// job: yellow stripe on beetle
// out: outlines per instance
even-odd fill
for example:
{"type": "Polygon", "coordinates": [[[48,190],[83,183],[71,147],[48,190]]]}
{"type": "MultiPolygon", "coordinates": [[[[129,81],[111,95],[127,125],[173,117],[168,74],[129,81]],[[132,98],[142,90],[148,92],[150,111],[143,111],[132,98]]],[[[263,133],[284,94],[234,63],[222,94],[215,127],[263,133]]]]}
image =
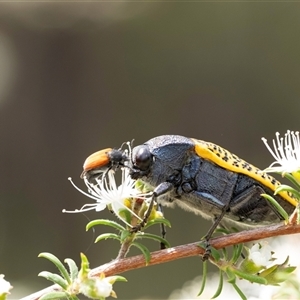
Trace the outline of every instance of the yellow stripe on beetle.
{"type": "MultiPolygon", "coordinates": [[[[274,191],[281,184],[276,179],[269,175],[263,172],[258,168],[252,165],[235,155],[231,153],[225,149],[215,144],[196,139],[192,139],[195,144],[195,151],[199,156],[212,162],[227,170],[238,173],[246,175],[252,178],[274,191]]],[[[296,199],[286,192],[281,192],[277,194],[279,194],[286,200],[294,206],[296,207],[298,203],[296,199]]]]}

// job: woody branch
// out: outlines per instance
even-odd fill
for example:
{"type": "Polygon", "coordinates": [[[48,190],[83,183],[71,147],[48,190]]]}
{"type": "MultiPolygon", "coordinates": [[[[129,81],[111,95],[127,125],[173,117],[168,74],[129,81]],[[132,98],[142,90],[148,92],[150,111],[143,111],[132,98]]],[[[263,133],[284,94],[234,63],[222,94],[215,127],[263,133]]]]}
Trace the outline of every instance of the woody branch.
{"type": "MultiPolygon", "coordinates": [[[[234,245],[263,239],[278,236],[300,233],[300,225],[290,224],[287,225],[281,224],[266,227],[262,227],[230,234],[210,239],[211,246],[217,249],[228,247],[234,245]]],[[[151,253],[151,259],[148,266],[164,263],[187,257],[197,256],[201,256],[205,253],[205,249],[199,247],[199,242],[191,243],[190,244],[182,245],[154,252],[151,253]]],[[[145,260],[143,255],[131,257],[115,260],[91,270],[90,276],[99,276],[102,272],[106,276],[110,276],[123,273],[135,269],[146,267],[145,260]]],[[[43,295],[52,291],[60,291],[60,287],[54,285],[47,288],[23,298],[19,300],[38,300],[43,295]]]]}

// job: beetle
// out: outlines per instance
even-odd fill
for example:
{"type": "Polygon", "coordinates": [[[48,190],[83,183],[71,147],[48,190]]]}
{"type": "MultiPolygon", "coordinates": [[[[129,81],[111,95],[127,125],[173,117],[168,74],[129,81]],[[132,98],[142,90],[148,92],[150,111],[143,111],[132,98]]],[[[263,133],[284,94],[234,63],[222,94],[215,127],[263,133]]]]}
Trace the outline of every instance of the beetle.
{"type": "Polygon", "coordinates": [[[274,192],[279,183],[276,179],[216,144],[178,135],[162,135],[151,139],[144,143],[133,148],[130,157],[118,155],[119,161],[114,161],[115,156],[107,151],[106,156],[93,160],[93,154],[87,159],[84,165],[84,174],[91,175],[97,169],[105,168],[110,165],[122,165],[130,168],[130,176],[134,179],[140,179],[153,187],[153,194],[151,203],[143,221],[137,229],[141,229],[147,221],[154,202],[168,206],[177,205],[182,208],[200,215],[205,218],[214,220],[213,225],[205,236],[207,243],[214,231],[221,221],[231,225],[236,225],[244,227],[259,226],[280,222],[283,218],[272,204],[260,194],[272,195],[288,214],[292,213],[298,202],[288,192],[281,192],[274,196],[274,192]]]}

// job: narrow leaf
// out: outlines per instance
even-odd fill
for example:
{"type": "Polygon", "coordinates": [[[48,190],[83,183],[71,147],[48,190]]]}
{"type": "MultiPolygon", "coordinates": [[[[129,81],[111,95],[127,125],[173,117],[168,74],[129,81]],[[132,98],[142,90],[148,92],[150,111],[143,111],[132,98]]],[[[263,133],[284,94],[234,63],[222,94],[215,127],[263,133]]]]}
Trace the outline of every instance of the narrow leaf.
{"type": "Polygon", "coordinates": [[[223,271],[220,270],[219,272],[220,276],[219,283],[218,287],[215,293],[212,298],[213,299],[217,298],[221,293],[223,288],[223,271]]]}
{"type": "Polygon", "coordinates": [[[289,192],[293,194],[299,201],[300,197],[300,193],[295,189],[287,185],[285,185],[281,184],[275,191],[276,195],[277,194],[283,191],[289,192]]]}
{"type": "Polygon", "coordinates": [[[203,262],[203,266],[202,279],[200,290],[197,296],[199,297],[203,292],[205,288],[207,276],[207,260],[203,262]]]}
{"type": "Polygon", "coordinates": [[[116,222],[111,220],[99,219],[98,220],[94,220],[90,222],[86,225],[86,231],[87,231],[91,228],[97,225],[102,225],[109,226],[121,231],[126,229],[123,226],[116,222]]]}
{"type": "Polygon", "coordinates": [[[163,224],[169,227],[171,227],[171,225],[170,221],[166,220],[168,219],[162,218],[155,218],[157,219],[153,219],[149,221],[148,221],[144,228],[145,229],[149,228],[151,226],[157,224],[163,224]]]}
{"type": "Polygon", "coordinates": [[[228,277],[227,281],[232,284],[234,284],[236,280],[236,276],[235,275],[230,268],[227,268],[226,271],[226,273],[228,277]]]}
{"type": "Polygon", "coordinates": [[[296,179],[295,180],[294,176],[289,173],[285,173],[284,176],[286,178],[292,182],[296,187],[296,188],[300,190],[300,185],[296,179]]]}
{"type": "Polygon", "coordinates": [[[132,236],[136,234],[134,233],[132,233],[128,230],[124,230],[121,232],[120,239],[121,243],[125,241],[127,238],[132,237],[134,237],[132,236]]]}
{"type": "Polygon", "coordinates": [[[223,248],[219,250],[222,252],[223,257],[227,262],[228,260],[228,252],[226,248],[223,248]]]}
{"type": "Polygon", "coordinates": [[[260,276],[247,273],[241,272],[241,271],[236,269],[232,269],[232,272],[237,275],[237,276],[249,281],[250,282],[255,282],[259,284],[263,284],[266,285],[268,281],[264,278],[260,276]]]}
{"type": "Polygon", "coordinates": [[[215,230],[214,234],[215,233],[221,233],[225,235],[230,234],[230,232],[227,228],[219,227],[215,230]]]}
{"type": "Polygon", "coordinates": [[[247,298],[244,294],[236,284],[237,283],[232,283],[232,285],[241,298],[243,300],[247,300],[247,298]]]}
{"type": "Polygon", "coordinates": [[[262,277],[265,277],[271,274],[272,273],[273,273],[277,270],[279,265],[277,264],[275,265],[274,265],[266,269],[260,273],[261,278],[262,277]]]}
{"type": "Polygon", "coordinates": [[[63,261],[68,264],[70,276],[72,282],[77,278],[78,274],[78,268],[75,262],[73,262],[75,261],[69,258],[67,258],[63,261]]]}
{"type": "Polygon", "coordinates": [[[118,234],[108,233],[104,233],[106,234],[102,234],[97,237],[95,241],[95,243],[99,242],[101,240],[111,239],[115,239],[121,241],[120,236],[118,234]]]}
{"type": "Polygon", "coordinates": [[[292,273],[294,271],[296,271],[294,270],[298,268],[297,267],[291,266],[287,267],[285,267],[284,272],[288,274],[288,273],[292,273]]]}
{"type": "Polygon", "coordinates": [[[60,260],[55,256],[53,254],[44,252],[45,253],[40,253],[38,257],[42,257],[47,259],[51,261],[59,270],[61,274],[68,283],[69,284],[71,284],[71,280],[67,270],[60,260]]]}
{"type": "Polygon", "coordinates": [[[241,255],[243,248],[243,244],[236,244],[238,245],[234,245],[233,250],[233,255],[231,259],[232,264],[235,264],[237,261],[241,256],[241,255]]]}
{"type": "Polygon", "coordinates": [[[39,300],[55,300],[64,298],[71,299],[68,296],[69,294],[65,292],[52,292],[48,293],[40,297],[39,300]]]}
{"type": "Polygon", "coordinates": [[[170,245],[168,241],[160,236],[154,234],[146,233],[137,233],[136,236],[136,238],[145,238],[152,239],[156,241],[158,241],[162,243],[168,248],[170,247],[170,245]]]}
{"type": "Polygon", "coordinates": [[[287,223],[288,221],[289,217],[287,213],[274,198],[269,195],[265,194],[261,194],[261,196],[262,196],[270,202],[276,209],[284,219],[287,223]]]}
{"type": "Polygon", "coordinates": [[[149,263],[151,258],[151,254],[147,247],[146,247],[143,245],[139,243],[135,242],[133,242],[132,245],[136,247],[141,251],[144,256],[146,263],[147,266],[148,264],[149,263]]]}
{"type": "Polygon", "coordinates": [[[53,282],[54,283],[58,284],[60,286],[65,290],[68,288],[68,284],[66,280],[61,277],[60,275],[56,274],[47,271],[43,271],[39,273],[38,276],[43,277],[48,280],[53,282]]]}
{"type": "Polygon", "coordinates": [[[132,216],[131,212],[126,209],[121,209],[120,211],[119,209],[119,214],[121,218],[122,219],[123,219],[129,224],[131,224],[132,218],[132,216]]]}
{"type": "Polygon", "coordinates": [[[219,261],[221,257],[219,251],[216,249],[210,246],[211,254],[214,259],[218,262],[219,261]]]}
{"type": "Polygon", "coordinates": [[[113,284],[118,281],[123,282],[127,282],[127,279],[125,277],[117,275],[113,276],[110,276],[110,281],[108,281],[112,284],[113,284]]]}

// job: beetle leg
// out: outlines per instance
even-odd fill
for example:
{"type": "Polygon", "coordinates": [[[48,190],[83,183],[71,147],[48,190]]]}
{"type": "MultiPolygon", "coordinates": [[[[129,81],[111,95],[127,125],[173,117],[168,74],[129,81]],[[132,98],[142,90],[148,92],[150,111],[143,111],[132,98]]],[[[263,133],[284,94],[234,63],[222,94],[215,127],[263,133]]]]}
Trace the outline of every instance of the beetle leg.
{"type": "MultiPolygon", "coordinates": [[[[233,216],[238,217],[240,222],[259,222],[262,218],[267,216],[271,220],[281,220],[282,217],[274,206],[268,201],[262,198],[261,194],[266,193],[266,192],[261,186],[257,185],[253,185],[234,197],[231,201],[224,206],[220,215],[216,217],[213,224],[204,238],[206,242],[206,250],[202,259],[206,260],[210,254],[210,245],[209,241],[211,237],[215,230],[222,220],[225,214],[229,216],[233,216]]],[[[223,220],[226,222],[226,219],[223,220]]]]}
{"type": "Polygon", "coordinates": [[[208,231],[204,238],[205,242],[205,251],[202,258],[203,261],[207,260],[211,253],[211,249],[210,240],[214,232],[222,220],[228,209],[230,205],[230,202],[223,207],[221,214],[215,217],[213,224],[208,231]]]}
{"type": "Polygon", "coordinates": [[[239,216],[241,222],[260,222],[263,218],[267,221],[277,222],[283,219],[282,217],[274,206],[260,195],[267,192],[259,185],[253,185],[239,194],[231,201],[229,215],[239,216]]]}
{"type": "MultiPolygon", "coordinates": [[[[166,228],[164,224],[162,223],[160,224],[161,232],[161,237],[164,238],[166,237],[166,228]]],[[[163,206],[160,204],[158,204],[158,212],[159,210],[162,214],[163,216],[163,206]]],[[[161,250],[166,248],[165,244],[161,243],[160,244],[160,248],[161,250]]]]}
{"type": "Polygon", "coordinates": [[[157,198],[160,196],[165,194],[170,191],[174,188],[174,185],[172,183],[168,182],[164,182],[160,184],[154,189],[152,196],[149,206],[146,212],[142,221],[137,225],[131,229],[131,232],[137,232],[141,230],[146,224],[148,220],[152,210],[155,202],[157,202],[157,198]]]}

